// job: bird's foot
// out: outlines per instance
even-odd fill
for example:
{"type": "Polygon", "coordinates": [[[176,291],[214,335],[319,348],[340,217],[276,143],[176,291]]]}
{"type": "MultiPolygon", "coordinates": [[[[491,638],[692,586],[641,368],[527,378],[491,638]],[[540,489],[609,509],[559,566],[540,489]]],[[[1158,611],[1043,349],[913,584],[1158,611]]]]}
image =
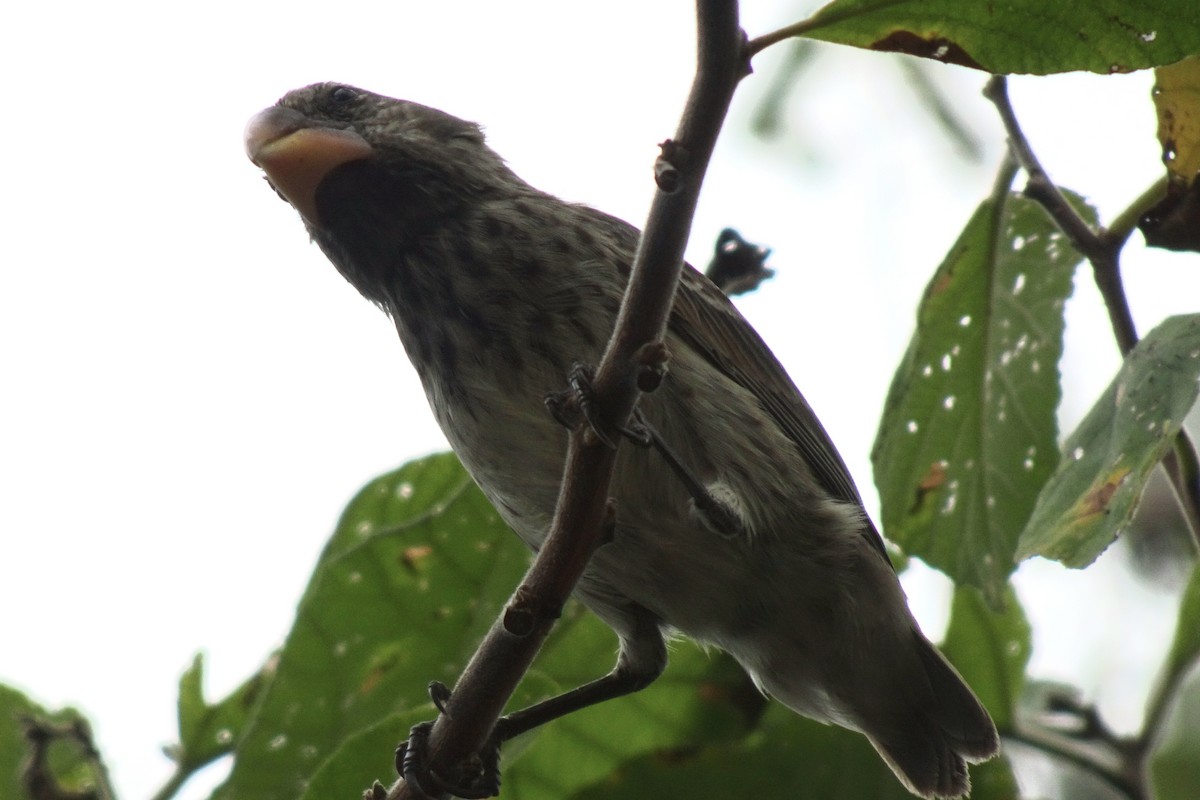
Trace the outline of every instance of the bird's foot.
{"type": "Polygon", "coordinates": [[[595,400],[595,394],[592,384],[594,373],[590,366],[576,361],[568,374],[569,389],[548,394],[544,397],[544,403],[555,420],[568,429],[574,431],[586,422],[592,434],[600,441],[610,448],[615,449],[617,445],[617,435],[623,431],[613,429],[601,416],[595,400]]]}
{"type": "MultiPolygon", "coordinates": [[[[395,755],[395,769],[420,799],[433,800],[446,794],[467,800],[480,800],[498,795],[500,786],[499,767],[499,749],[501,740],[494,732],[481,751],[468,757],[456,765],[451,776],[442,776],[429,769],[427,756],[428,740],[434,722],[417,723],[410,730],[409,738],[397,747],[395,755]]],[[[452,692],[440,681],[429,683],[429,696],[439,712],[446,715],[446,705],[452,692]]]]}

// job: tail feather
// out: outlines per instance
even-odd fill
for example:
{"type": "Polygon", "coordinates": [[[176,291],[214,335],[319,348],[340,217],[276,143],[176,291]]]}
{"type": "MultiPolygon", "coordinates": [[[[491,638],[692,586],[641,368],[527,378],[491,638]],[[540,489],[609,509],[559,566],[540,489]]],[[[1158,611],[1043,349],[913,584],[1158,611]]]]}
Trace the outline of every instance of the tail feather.
{"type": "Polygon", "coordinates": [[[947,660],[915,630],[916,652],[927,676],[929,693],[924,698],[927,702],[912,704],[904,717],[866,732],[873,745],[911,791],[926,798],[957,798],[969,793],[970,785],[967,764],[986,760],[997,752],[999,744],[994,724],[978,700],[947,660]]]}

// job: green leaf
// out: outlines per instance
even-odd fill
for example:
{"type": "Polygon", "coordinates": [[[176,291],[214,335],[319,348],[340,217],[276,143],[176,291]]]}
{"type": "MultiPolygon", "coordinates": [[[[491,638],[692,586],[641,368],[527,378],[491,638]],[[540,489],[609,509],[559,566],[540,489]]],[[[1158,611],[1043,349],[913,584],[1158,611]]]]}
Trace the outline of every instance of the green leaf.
{"type": "Polygon", "coordinates": [[[1164,665],[1164,673],[1169,676],[1179,675],[1200,659],[1200,564],[1194,568],[1190,579],[1182,595],[1180,611],[1174,639],[1170,652],[1164,665]]]}
{"type": "MultiPolygon", "coordinates": [[[[788,798],[811,797],[826,800],[911,800],[912,796],[899,782],[863,736],[847,730],[801,718],[780,705],[772,705],[757,733],[737,743],[706,747],[696,751],[657,753],[632,760],[606,779],[571,797],[577,800],[639,800],[643,798],[704,797],[788,798]]],[[[972,768],[973,783],[972,800],[1010,800],[1017,796],[1015,780],[1005,757],[972,768]]]]}
{"type": "Polygon", "coordinates": [[[1193,56],[1182,61],[1156,69],[1153,96],[1158,118],[1158,137],[1162,147],[1163,161],[1167,168],[1167,195],[1139,218],[1138,223],[1148,246],[1180,251],[1200,251],[1200,153],[1200,57],[1193,56]]]}
{"type": "MultiPolygon", "coordinates": [[[[690,643],[681,643],[664,675],[645,691],[569,715],[503,746],[502,796],[511,800],[558,800],[609,776],[623,761],[650,753],[686,749],[746,732],[746,709],[758,710],[763,701],[736,665],[724,655],[711,659],[690,643]]],[[[437,713],[429,704],[387,717],[346,739],[313,777],[302,800],[357,796],[375,778],[386,785],[395,779],[392,752],[414,723],[432,718],[437,713]]],[[[608,670],[614,657],[613,636],[601,622],[575,605],[575,617],[540,656],[535,671],[528,676],[514,705],[523,705],[573,687],[608,670]]]]}
{"type": "Polygon", "coordinates": [[[799,26],[803,36],[870,49],[903,53],[1000,73],[1049,74],[1077,70],[1105,73],[1126,72],[1170,63],[1200,51],[1200,6],[1192,0],[1140,0],[1122,3],[1104,2],[1021,0],[834,0],[799,26]]]}
{"type": "MultiPolygon", "coordinates": [[[[306,789],[311,797],[358,796],[373,780],[394,781],[393,751],[412,723],[435,715],[425,688],[433,678],[452,684],[528,567],[529,553],[501,521],[451,454],[418,461],[369,484],[350,504],[320,562],[250,726],[236,746],[234,768],[215,798],[292,799],[306,789]]],[[[604,775],[624,759],[657,749],[690,746],[743,732],[758,695],[727,655],[710,657],[691,644],[679,644],[664,675],[650,689],[560,720],[505,747],[505,797],[556,798],[604,775]]],[[[604,675],[614,664],[618,641],[609,628],[574,602],[569,605],[510,704],[514,709],[604,675]]]]}
{"type": "MultiPolygon", "coordinates": [[[[1059,458],[1055,415],[1060,393],[1057,365],[1062,351],[1063,309],[1079,257],[1036,203],[1006,191],[1007,181],[1001,181],[996,196],[980,205],[930,283],[918,311],[917,329],[893,380],[872,455],[885,532],[907,552],[948,573],[956,582],[980,587],[991,606],[999,608],[1007,576],[1013,571],[1015,546],[1040,489],[1059,458]]],[[[1081,209],[1092,220],[1095,213],[1081,209]]]]}
{"type": "Polygon", "coordinates": [[[388,787],[395,781],[394,750],[397,744],[407,738],[410,728],[416,723],[430,719],[437,713],[430,705],[383,717],[379,722],[345,738],[326,761],[316,771],[300,796],[300,800],[330,800],[335,797],[350,800],[359,796],[376,780],[388,787]]]}
{"type": "MultiPolygon", "coordinates": [[[[1149,772],[1155,800],[1196,800],[1196,787],[1200,786],[1200,671],[1193,671],[1191,678],[1182,688],[1171,712],[1166,719],[1158,745],[1150,756],[1149,772]]],[[[1194,625],[1200,623],[1200,617],[1193,616],[1191,620],[1194,625]]]]}
{"type": "Polygon", "coordinates": [[[1031,627],[1012,588],[1007,589],[1002,613],[991,610],[977,591],[965,586],[955,591],[949,626],[941,649],[956,667],[990,713],[997,727],[1002,733],[1011,729],[1017,703],[1025,683],[1025,669],[1032,651],[1031,627]]]}
{"type": "Polygon", "coordinates": [[[235,766],[214,798],[295,798],[322,762],[347,738],[396,713],[429,705],[425,685],[432,679],[452,682],[524,572],[529,557],[450,453],[413,463],[368,484],[349,505],[323,555],[298,608],[296,621],[279,655],[277,669],[235,750],[235,766]]]}
{"type": "Polygon", "coordinates": [[[1156,70],[1153,97],[1158,119],[1157,134],[1163,149],[1164,162],[1172,179],[1186,186],[1192,182],[1200,172],[1200,57],[1192,57],[1156,70]]]}
{"type": "Polygon", "coordinates": [[[1114,380],[1075,431],[1066,440],[1062,462],[1043,490],[1019,542],[1018,558],[1041,555],[1074,567],[1086,567],[1107,548],[1131,519],[1151,472],[1169,448],[1196,399],[1200,374],[1200,315],[1170,317],[1147,335],[1130,353],[1114,380]]]}
{"type": "Polygon", "coordinates": [[[1200,670],[1197,666],[1200,662],[1200,564],[1193,567],[1192,575],[1183,592],[1174,640],[1164,665],[1160,685],[1151,693],[1152,703],[1156,703],[1163,693],[1176,695],[1168,701],[1173,704],[1163,719],[1161,730],[1154,738],[1154,746],[1149,759],[1149,773],[1156,800],[1191,800],[1195,795],[1195,787],[1200,786],[1200,670]]]}
{"type": "MultiPolygon", "coordinates": [[[[583,710],[548,725],[531,745],[510,761],[506,755],[503,782],[505,796],[519,800],[559,800],[611,775],[622,763],[645,754],[689,750],[714,741],[726,741],[743,735],[764,707],[766,702],[733,659],[722,653],[706,654],[696,645],[681,640],[672,649],[669,667],[656,682],[641,692],[583,710]]],[[[541,656],[526,683],[542,683],[544,690],[529,700],[542,699],[594,678],[611,666],[614,650],[611,634],[583,639],[583,625],[560,639],[541,656]]],[[[587,627],[602,626],[592,615],[586,616],[587,627]]]]}
{"type": "MultiPolygon", "coordinates": [[[[32,720],[41,726],[63,731],[76,727],[88,731],[87,720],[78,712],[69,708],[54,712],[50,712],[13,688],[0,684],[0,798],[25,798],[29,796],[26,790],[24,778],[33,749],[26,735],[26,720],[32,720]]],[[[80,742],[69,736],[55,738],[49,745],[45,764],[47,777],[62,791],[67,793],[88,791],[107,784],[96,754],[86,752],[80,742]]]]}
{"type": "Polygon", "coordinates": [[[249,719],[250,712],[273,668],[269,666],[250,678],[220,702],[210,705],[205,702],[202,691],[203,679],[203,657],[198,653],[192,664],[180,678],[178,709],[180,740],[178,747],[172,749],[171,755],[185,772],[192,772],[233,750],[249,719]]]}

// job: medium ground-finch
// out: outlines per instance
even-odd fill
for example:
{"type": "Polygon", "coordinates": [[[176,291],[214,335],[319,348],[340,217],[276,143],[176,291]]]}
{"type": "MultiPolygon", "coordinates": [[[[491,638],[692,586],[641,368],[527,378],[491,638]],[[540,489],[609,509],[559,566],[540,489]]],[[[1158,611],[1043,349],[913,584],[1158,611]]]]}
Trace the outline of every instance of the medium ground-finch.
{"type": "MultiPolygon", "coordinates": [[[[732,653],[764,692],[804,715],[863,732],[909,789],[922,796],[957,797],[970,788],[966,765],[996,753],[998,737],[989,716],[961,678],[917,628],[883,545],[840,456],[813,412],[766,345],[723,294],[706,278],[685,265],[665,336],[671,367],[660,388],[640,399],[640,414],[727,515],[718,524],[653,448],[621,447],[612,483],[617,518],[611,541],[596,551],[575,594],[621,638],[616,673],[627,687],[651,682],[667,663],[664,634],[674,630],[732,653]]],[[[568,432],[544,409],[543,396],[562,385],[574,362],[597,362],[614,324],[639,237],[635,227],[590,208],[561,201],[522,182],[487,145],[479,127],[440,111],[338,84],[320,84],[294,91],[253,118],[247,129],[247,151],[280,195],[299,211],[311,236],[350,283],[392,317],[437,419],[461,461],[507,523],[533,549],[543,540],[556,505],[568,432]]]]}

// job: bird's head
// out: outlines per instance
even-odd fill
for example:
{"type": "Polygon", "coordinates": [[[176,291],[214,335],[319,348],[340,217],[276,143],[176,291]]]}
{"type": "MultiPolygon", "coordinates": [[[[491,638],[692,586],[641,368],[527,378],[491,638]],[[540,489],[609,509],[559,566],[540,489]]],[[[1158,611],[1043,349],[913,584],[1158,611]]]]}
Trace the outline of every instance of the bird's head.
{"type": "Polygon", "coordinates": [[[342,217],[359,215],[368,206],[376,213],[387,212],[392,223],[413,223],[431,213],[444,214],[460,199],[495,190],[516,179],[497,155],[486,146],[480,127],[441,111],[412,102],[394,99],[339,83],[319,83],[293,91],[251,119],[245,130],[245,147],[250,159],[263,170],[274,189],[300,213],[311,230],[335,228],[342,217]]]}

